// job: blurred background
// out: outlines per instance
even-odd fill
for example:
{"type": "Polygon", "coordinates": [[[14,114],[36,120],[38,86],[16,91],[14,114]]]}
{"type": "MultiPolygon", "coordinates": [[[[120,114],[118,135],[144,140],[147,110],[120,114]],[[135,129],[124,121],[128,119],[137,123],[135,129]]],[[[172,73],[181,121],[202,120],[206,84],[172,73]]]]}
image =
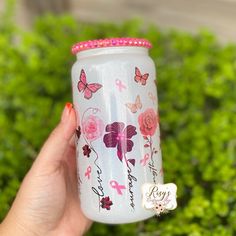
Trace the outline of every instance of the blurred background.
{"type": "MultiPolygon", "coordinates": [[[[207,28],[214,32],[222,42],[236,41],[236,29],[235,25],[236,21],[236,0],[202,0],[198,1],[190,0],[122,0],[118,1],[110,0],[30,0],[16,0],[16,21],[20,26],[28,29],[32,24],[35,17],[49,12],[57,14],[69,13],[77,19],[87,22],[100,22],[104,21],[111,22],[121,22],[128,19],[135,18],[142,18],[144,22],[151,22],[156,24],[162,29],[175,28],[195,33],[202,27],[207,28]]],[[[3,11],[6,0],[0,0],[0,7],[3,11]]]]}
{"type": "Polygon", "coordinates": [[[122,0],[118,1],[100,0],[0,0],[0,221],[4,218],[24,177],[49,133],[57,123],[65,103],[71,100],[70,69],[76,59],[70,53],[71,45],[78,41],[109,37],[145,37],[153,44],[150,54],[156,65],[158,86],[159,110],[161,121],[162,150],[165,182],[175,182],[178,187],[178,209],[160,217],[155,217],[143,222],[126,225],[113,225],[94,224],[87,235],[140,236],[173,236],[177,235],[204,236],[236,236],[236,230],[236,76],[236,0],[122,0]]]}

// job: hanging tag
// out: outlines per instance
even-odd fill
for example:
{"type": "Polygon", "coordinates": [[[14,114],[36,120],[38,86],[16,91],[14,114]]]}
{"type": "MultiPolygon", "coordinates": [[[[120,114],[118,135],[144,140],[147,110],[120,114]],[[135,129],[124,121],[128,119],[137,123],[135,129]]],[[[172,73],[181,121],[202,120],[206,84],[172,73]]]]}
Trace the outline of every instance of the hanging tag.
{"type": "Polygon", "coordinates": [[[142,194],[143,198],[142,203],[143,207],[148,210],[154,210],[155,212],[158,216],[162,214],[162,213],[166,213],[170,210],[174,210],[177,206],[176,195],[177,190],[177,186],[173,183],[163,184],[155,184],[145,183],[142,187],[142,194]]]}

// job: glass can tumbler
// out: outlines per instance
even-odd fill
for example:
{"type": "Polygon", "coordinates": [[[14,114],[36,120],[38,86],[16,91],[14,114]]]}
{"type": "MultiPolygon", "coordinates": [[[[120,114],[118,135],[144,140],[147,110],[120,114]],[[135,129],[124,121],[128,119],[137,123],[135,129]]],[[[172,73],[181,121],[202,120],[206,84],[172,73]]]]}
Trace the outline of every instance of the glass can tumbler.
{"type": "Polygon", "coordinates": [[[76,55],[77,59],[72,69],[73,104],[77,114],[77,157],[78,183],[81,206],[83,213],[90,219],[97,222],[112,224],[130,223],[147,219],[156,213],[146,209],[142,205],[142,185],[146,183],[163,183],[163,177],[162,160],[160,146],[160,137],[155,66],[148,53],[151,44],[148,40],[135,38],[112,38],[108,39],[92,40],[75,44],[72,48],[72,53],[76,55]]]}

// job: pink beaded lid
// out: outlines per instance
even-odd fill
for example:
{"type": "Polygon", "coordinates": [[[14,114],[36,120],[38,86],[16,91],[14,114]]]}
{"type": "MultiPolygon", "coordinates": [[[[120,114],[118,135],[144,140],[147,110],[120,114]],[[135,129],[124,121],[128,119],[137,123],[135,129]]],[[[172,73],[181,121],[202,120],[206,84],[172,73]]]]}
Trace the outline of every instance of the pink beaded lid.
{"type": "Polygon", "coordinates": [[[85,41],[77,43],[76,44],[72,46],[72,53],[75,54],[81,51],[87,50],[90,49],[106,47],[110,47],[127,46],[133,46],[140,47],[151,48],[152,46],[150,42],[148,40],[139,38],[109,38],[107,39],[102,39],[85,41]]]}

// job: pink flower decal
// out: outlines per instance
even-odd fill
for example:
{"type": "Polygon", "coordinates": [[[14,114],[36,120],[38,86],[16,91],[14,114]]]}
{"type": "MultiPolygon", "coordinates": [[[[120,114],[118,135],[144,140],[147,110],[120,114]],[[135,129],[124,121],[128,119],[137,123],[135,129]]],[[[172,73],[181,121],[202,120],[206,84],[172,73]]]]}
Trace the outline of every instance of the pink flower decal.
{"type": "Polygon", "coordinates": [[[89,157],[90,157],[91,150],[89,146],[88,145],[84,145],[82,149],[83,149],[83,155],[89,157]]]}
{"type": "Polygon", "coordinates": [[[139,115],[138,120],[140,128],[141,133],[145,136],[149,136],[147,135],[153,136],[156,130],[158,123],[158,117],[154,110],[150,108],[144,112],[139,115]]]}
{"type": "MultiPolygon", "coordinates": [[[[115,122],[107,125],[105,131],[110,133],[105,134],[103,140],[106,146],[106,147],[113,148],[117,147],[117,155],[121,162],[123,160],[124,154],[131,151],[134,145],[133,141],[131,140],[130,140],[133,136],[137,134],[136,129],[137,128],[131,125],[127,125],[127,127],[124,126],[126,125],[122,122],[115,122]]],[[[133,158],[132,160],[129,161],[133,161],[133,158]]]]}
{"type": "Polygon", "coordinates": [[[111,205],[113,205],[113,202],[111,201],[109,196],[105,197],[103,197],[100,202],[101,202],[101,207],[107,209],[105,210],[110,210],[111,205]]]}
{"type": "Polygon", "coordinates": [[[82,124],[82,129],[85,136],[88,140],[93,141],[97,139],[102,136],[104,128],[104,124],[102,120],[98,117],[93,115],[89,115],[89,116],[85,118],[82,124]]]}

